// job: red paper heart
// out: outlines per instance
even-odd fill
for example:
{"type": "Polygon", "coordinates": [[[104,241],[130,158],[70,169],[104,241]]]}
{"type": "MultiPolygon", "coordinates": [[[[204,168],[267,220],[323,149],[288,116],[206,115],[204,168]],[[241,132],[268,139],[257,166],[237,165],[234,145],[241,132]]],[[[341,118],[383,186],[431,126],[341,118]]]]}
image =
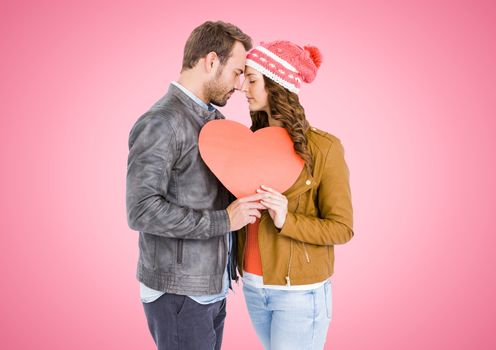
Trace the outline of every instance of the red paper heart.
{"type": "Polygon", "coordinates": [[[267,127],[253,132],[244,125],[234,121],[222,120],[215,120],[206,124],[201,131],[199,137],[199,149],[201,156],[207,165],[228,190],[238,198],[256,193],[256,189],[262,184],[273,188],[282,193],[291,187],[296,181],[304,166],[304,162],[294,150],[293,143],[287,131],[281,127],[267,127]]]}

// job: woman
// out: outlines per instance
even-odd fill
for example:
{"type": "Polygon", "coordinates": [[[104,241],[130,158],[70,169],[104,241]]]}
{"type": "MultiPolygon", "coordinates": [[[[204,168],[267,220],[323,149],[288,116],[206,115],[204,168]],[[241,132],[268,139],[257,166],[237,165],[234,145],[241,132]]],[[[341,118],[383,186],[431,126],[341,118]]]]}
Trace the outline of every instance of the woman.
{"type": "Polygon", "coordinates": [[[263,185],[257,191],[266,197],[260,202],[265,208],[260,219],[241,230],[238,236],[238,268],[243,278],[243,290],[252,323],[265,349],[280,350],[301,349],[323,349],[332,311],[330,277],[333,273],[334,245],[346,243],[353,236],[352,223],[352,210],[348,171],[340,141],[328,133],[310,127],[297,95],[302,81],[308,83],[314,79],[322,58],[317,48],[309,47],[302,48],[288,41],[262,43],[248,53],[242,90],[248,99],[253,131],[269,126],[277,126],[285,128],[293,140],[295,152],[305,161],[305,166],[295,184],[283,194],[263,185]]]}

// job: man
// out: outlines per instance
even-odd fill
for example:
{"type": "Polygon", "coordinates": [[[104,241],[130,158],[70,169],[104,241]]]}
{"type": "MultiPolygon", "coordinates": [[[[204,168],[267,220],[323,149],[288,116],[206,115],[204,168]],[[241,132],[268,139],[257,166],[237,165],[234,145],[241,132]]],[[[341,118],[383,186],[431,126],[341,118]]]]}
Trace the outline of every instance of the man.
{"type": "Polygon", "coordinates": [[[264,207],[256,201],[263,198],[258,194],[236,200],[229,205],[230,195],[201,159],[198,149],[198,136],[202,127],[211,120],[225,118],[212,105],[224,106],[234,91],[240,89],[240,76],[244,70],[246,53],[252,46],[251,39],[234,25],[222,22],[205,22],[192,32],[185,45],[182,69],[177,82],[172,82],[166,95],[137,121],[130,133],[127,181],[127,210],[129,226],[139,232],[139,256],[137,276],[140,282],[141,297],[150,330],[158,349],[220,349],[225,316],[225,300],[231,279],[236,277],[234,257],[230,252],[234,237],[230,232],[254,222],[264,207]]]}

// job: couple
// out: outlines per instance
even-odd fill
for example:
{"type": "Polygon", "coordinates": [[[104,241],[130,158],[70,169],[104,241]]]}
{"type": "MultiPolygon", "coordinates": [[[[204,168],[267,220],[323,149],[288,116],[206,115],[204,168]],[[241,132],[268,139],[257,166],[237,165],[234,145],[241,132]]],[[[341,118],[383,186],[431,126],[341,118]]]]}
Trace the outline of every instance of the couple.
{"type": "Polygon", "coordinates": [[[333,272],[334,245],[346,243],[352,236],[352,210],[348,171],[340,141],[330,134],[310,127],[297,95],[302,82],[310,83],[315,77],[321,60],[319,51],[313,47],[302,48],[288,41],[264,43],[252,49],[251,38],[234,25],[220,22],[206,22],[195,29],[186,42],[181,73],[177,82],[172,82],[166,95],[137,121],[130,132],[127,180],[127,214],[130,227],[139,232],[139,256],[137,276],[140,282],[140,292],[149,328],[158,349],[220,349],[226,312],[226,298],[232,280],[237,280],[236,267],[242,276],[243,290],[252,324],[265,349],[323,349],[331,315],[331,287],[329,279],[333,272]],[[248,99],[253,131],[270,126],[279,126],[286,129],[294,143],[295,151],[306,163],[296,183],[283,194],[263,185],[252,195],[235,200],[203,162],[198,151],[198,137],[201,129],[208,121],[225,118],[214,106],[224,106],[235,90],[241,90],[248,99]]]}

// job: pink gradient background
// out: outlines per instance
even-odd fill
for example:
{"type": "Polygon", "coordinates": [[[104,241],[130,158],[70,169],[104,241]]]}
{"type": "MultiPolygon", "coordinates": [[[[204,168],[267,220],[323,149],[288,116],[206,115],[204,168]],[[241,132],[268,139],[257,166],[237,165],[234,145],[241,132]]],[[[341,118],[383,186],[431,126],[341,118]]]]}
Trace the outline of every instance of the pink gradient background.
{"type": "MultiPolygon", "coordinates": [[[[311,123],[342,138],[351,172],[356,236],[349,244],[338,247],[333,282],[334,314],[325,349],[495,349],[494,316],[496,312],[495,233],[493,218],[495,209],[496,53],[496,4],[491,1],[363,1],[306,1],[293,4],[280,1],[231,2],[97,1],[3,1],[0,6],[1,160],[1,192],[2,234],[0,240],[2,281],[0,291],[0,349],[153,349],[134,277],[138,250],[136,233],[128,228],[125,213],[125,182],[128,132],[137,118],[165,92],[170,81],[178,77],[184,42],[193,28],[208,19],[221,19],[235,23],[252,36],[255,42],[282,39],[319,46],[325,59],[315,83],[302,88],[301,99],[311,123]]],[[[230,294],[223,349],[257,349],[261,348],[249,322],[241,290],[230,294]]],[[[236,93],[223,111],[229,118],[249,124],[244,96],[236,93]]]]}

